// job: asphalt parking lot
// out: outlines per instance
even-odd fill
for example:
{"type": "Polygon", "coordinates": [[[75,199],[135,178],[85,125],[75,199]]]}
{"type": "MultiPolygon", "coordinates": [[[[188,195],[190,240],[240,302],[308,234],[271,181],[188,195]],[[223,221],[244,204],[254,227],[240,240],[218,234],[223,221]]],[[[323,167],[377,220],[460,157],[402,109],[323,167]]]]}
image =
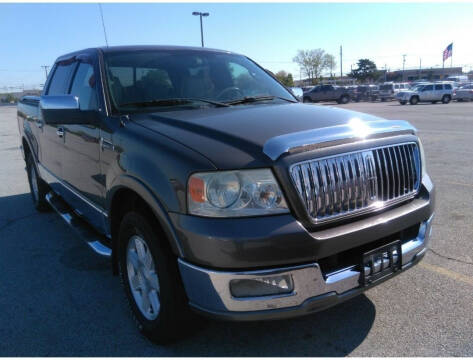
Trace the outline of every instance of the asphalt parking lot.
{"type": "Polygon", "coordinates": [[[19,148],[16,107],[0,106],[0,356],[346,356],[473,356],[473,132],[473,102],[431,105],[401,106],[395,102],[381,103],[355,103],[337,106],[388,118],[409,120],[418,128],[427,156],[427,168],[437,188],[437,205],[430,251],[418,266],[337,307],[307,317],[283,321],[248,323],[230,323],[202,320],[191,335],[180,342],[164,347],[153,344],[139,334],[130,316],[118,277],[112,277],[107,260],[95,256],[55,213],[39,214],[32,208],[24,165],[19,148]]]}

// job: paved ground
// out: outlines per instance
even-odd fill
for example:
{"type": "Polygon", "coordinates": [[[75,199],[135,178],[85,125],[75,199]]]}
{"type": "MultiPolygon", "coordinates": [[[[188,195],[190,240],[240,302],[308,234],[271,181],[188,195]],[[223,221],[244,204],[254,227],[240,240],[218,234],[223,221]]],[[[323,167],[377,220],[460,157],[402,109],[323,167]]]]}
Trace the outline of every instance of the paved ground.
{"type": "Polygon", "coordinates": [[[111,276],[107,262],[91,253],[55,213],[39,214],[32,207],[21,155],[18,149],[18,133],[14,107],[0,107],[0,312],[0,356],[208,356],[419,356],[473,356],[473,243],[472,239],[473,183],[473,103],[455,103],[444,105],[401,106],[394,102],[349,104],[342,107],[395,119],[408,119],[419,129],[428,159],[428,169],[437,187],[437,214],[434,224],[432,249],[418,266],[342,305],[308,317],[284,321],[235,324],[202,320],[193,335],[169,347],[155,346],[139,334],[130,318],[118,278],[111,276]]]}

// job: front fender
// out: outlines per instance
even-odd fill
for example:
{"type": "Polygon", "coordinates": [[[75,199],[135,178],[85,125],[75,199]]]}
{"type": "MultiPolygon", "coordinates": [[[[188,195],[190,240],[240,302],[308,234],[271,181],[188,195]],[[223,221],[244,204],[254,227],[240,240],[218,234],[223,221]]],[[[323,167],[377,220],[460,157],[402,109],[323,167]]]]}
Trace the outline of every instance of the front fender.
{"type": "Polygon", "coordinates": [[[106,197],[106,208],[109,214],[108,226],[111,227],[111,216],[114,216],[111,212],[111,207],[114,196],[119,190],[126,189],[132,190],[142,198],[150,207],[165,233],[170,243],[173,252],[183,258],[183,253],[181,245],[176,232],[168,214],[164,206],[148,187],[139,179],[126,173],[115,178],[106,197]]]}

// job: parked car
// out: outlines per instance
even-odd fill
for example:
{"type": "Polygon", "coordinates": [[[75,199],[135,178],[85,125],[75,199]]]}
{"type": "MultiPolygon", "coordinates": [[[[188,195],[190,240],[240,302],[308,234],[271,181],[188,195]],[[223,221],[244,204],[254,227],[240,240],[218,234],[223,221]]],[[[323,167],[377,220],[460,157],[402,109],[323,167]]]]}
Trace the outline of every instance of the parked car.
{"type": "Polygon", "coordinates": [[[379,94],[379,86],[375,85],[361,85],[357,86],[353,100],[357,102],[362,101],[376,101],[377,98],[379,94]]]}
{"type": "Polygon", "coordinates": [[[379,97],[381,101],[392,100],[395,98],[397,93],[404,90],[409,89],[409,84],[407,83],[401,83],[387,82],[379,86],[379,97]]]}
{"type": "Polygon", "coordinates": [[[452,98],[453,86],[448,82],[440,82],[436,83],[424,84],[419,85],[413,89],[405,91],[399,92],[396,96],[396,98],[402,106],[409,102],[412,106],[420,102],[431,102],[434,104],[440,101],[445,104],[449,103],[452,98]]]}
{"type": "MultiPolygon", "coordinates": [[[[248,57],[214,49],[164,46],[113,46],[78,51],[57,58],[40,97],[24,97],[18,107],[18,126],[33,204],[40,212],[51,206],[97,253],[110,257],[113,274],[119,274],[138,329],[156,342],[166,342],[184,334],[190,310],[215,318],[238,321],[286,318],[312,313],[342,302],[417,264],[427,251],[434,209],[434,186],[425,169],[425,157],[415,128],[405,121],[390,120],[341,109],[301,105],[287,89],[248,57]]],[[[410,280],[407,276],[395,286],[410,280]]]]}
{"type": "Polygon", "coordinates": [[[310,90],[304,93],[303,98],[303,102],[307,103],[307,102],[330,101],[335,101],[340,104],[345,104],[349,102],[353,93],[352,90],[345,87],[340,86],[328,85],[317,85],[310,90]]]}
{"type": "Polygon", "coordinates": [[[473,101],[473,83],[471,83],[454,90],[453,91],[452,99],[460,102],[463,101],[467,100],[469,101],[473,101]]]}

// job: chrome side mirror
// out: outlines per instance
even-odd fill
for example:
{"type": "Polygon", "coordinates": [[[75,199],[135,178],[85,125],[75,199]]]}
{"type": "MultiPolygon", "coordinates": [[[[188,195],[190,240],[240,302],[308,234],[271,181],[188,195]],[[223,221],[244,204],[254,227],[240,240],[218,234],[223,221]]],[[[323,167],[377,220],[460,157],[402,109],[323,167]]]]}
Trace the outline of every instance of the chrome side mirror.
{"type": "Polygon", "coordinates": [[[71,95],[45,95],[40,97],[39,110],[45,124],[59,124],[96,125],[99,118],[98,112],[94,110],[80,110],[79,101],[78,97],[71,95]]]}

